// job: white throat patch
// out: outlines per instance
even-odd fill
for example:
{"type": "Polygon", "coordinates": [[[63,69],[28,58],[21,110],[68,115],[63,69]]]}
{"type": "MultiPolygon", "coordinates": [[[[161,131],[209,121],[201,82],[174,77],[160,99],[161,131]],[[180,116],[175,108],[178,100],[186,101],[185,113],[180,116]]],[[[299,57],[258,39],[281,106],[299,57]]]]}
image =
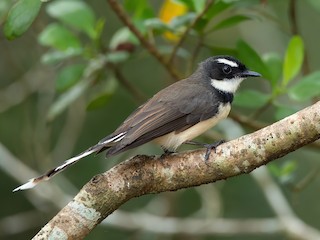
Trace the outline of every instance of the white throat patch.
{"type": "Polygon", "coordinates": [[[219,58],[218,57],[217,62],[225,64],[230,66],[231,67],[239,67],[239,66],[236,62],[223,58],[219,58]]]}
{"type": "Polygon", "coordinates": [[[240,85],[240,83],[245,79],[243,78],[235,78],[231,79],[225,79],[221,80],[211,79],[211,85],[215,88],[219,90],[224,92],[235,93],[238,88],[240,85]]]}

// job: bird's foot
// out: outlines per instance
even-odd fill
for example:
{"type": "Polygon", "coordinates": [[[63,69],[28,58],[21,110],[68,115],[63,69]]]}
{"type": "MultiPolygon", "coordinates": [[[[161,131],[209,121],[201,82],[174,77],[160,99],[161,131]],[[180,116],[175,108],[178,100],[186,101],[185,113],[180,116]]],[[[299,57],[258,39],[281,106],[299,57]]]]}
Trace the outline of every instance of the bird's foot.
{"type": "Polygon", "coordinates": [[[216,148],[220,145],[226,142],[224,141],[226,140],[221,140],[211,144],[201,143],[193,141],[188,141],[184,143],[187,144],[201,146],[207,149],[206,151],[205,158],[204,158],[206,162],[208,160],[211,152],[213,149],[216,153],[216,148]]]}
{"type": "Polygon", "coordinates": [[[163,148],[164,153],[161,155],[160,159],[166,158],[165,157],[170,155],[176,152],[163,148]]]}
{"type": "Polygon", "coordinates": [[[210,144],[204,144],[204,146],[207,150],[206,149],[205,160],[206,162],[209,158],[211,152],[213,149],[216,154],[216,148],[220,145],[226,142],[225,140],[221,140],[214,143],[210,144]]]}

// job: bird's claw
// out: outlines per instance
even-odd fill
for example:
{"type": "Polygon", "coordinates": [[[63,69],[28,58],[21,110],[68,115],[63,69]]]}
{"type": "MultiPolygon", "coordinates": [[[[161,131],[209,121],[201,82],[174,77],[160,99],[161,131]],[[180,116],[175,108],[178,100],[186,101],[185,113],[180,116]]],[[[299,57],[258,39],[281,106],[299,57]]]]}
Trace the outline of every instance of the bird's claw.
{"type": "Polygon", "coordinates": [[[206,163],[209,158],[211,152],[213,149],[216,154],[216,148],[220,145],[226,142],[224,141],[226,140],[221,140],[214,143],[210,144],[205,144],[204,146],[207,150],[206,149],[205,159],[206,163]]]}

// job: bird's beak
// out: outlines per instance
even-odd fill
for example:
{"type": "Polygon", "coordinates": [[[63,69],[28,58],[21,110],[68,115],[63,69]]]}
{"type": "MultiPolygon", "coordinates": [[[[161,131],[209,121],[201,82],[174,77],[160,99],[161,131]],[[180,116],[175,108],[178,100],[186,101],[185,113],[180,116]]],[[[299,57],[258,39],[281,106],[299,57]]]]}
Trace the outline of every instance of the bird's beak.
{"type": "Polygon", "coordinates": [[[259,77],[263,76],[259,73],[253,71],[247,70],[246,70],[241,73],[240,74],[241,77],[259,77]]]}

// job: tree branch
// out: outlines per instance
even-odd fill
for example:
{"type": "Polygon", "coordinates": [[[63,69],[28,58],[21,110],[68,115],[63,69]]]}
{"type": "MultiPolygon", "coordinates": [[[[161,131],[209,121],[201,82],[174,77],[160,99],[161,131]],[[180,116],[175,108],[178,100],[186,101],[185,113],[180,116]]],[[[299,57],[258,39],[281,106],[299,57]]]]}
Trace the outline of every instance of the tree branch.
{"type": "Polygon", "coordinates": [[[290,238],[295,239],[302,239],[300,240],[309,239],[320,239],[320,231],[310,226],[309,226],[296,216],[288,201],[287,200],[276,183],[274,181],[265,167],[262,167],[254,171],[252,175],[260,186],[270,206],[273,210],[276,215],[276,219],[279,221],[277,225],[283,227],[282,231],[290,238]]]}
{"type": "Polygon", "coordinates": [[[125,202],[132,198],[147,194],[171,191],[213,182],[234,176],[250,172],[256,168],[285,155],[320,138],[320,101],[315,104],[303,110],[267,127],[224,144],[217,148],[216,153],[212,152],[207,162],[203,160],[205,152],[203,149],[170,155],[160,159],[156,156],[136,156],[117,165],[108,171],[92,178],[66,207],[64,207],[33,239],[46,239],[61,236],[67,239],[82,239],[98,224],[125,202]]]}
{"type": "MultiPolygon", "coordinates": [[[[238,114],[240,113],[231,112],[228,117],[241,124],[245,126],[250,128],[250,129],[255,131],[265,127],[267,126],[267,123],[252,119],[244,115],[238,114]]],[[[318,141],[314,141],[316,142],[311,143],[308,147],[316,149],[320,149],[320,142],[318,141]]]]}
{"type": "Polygon", "coordinates": [[[114,225],[118,227],[120,226],[124,229],[131,230],[144,229],[142,230],[160,234],[183,234],[200,236],[213,234],[216,235],[223,235],[227,236],[244,234],[248,235],[261,234],[276,234],[281,232],[285,229],[276,218],[265,218],[261,219],[257,218],[241,219],[224,218],[202,219],[191,217],[184,219],[173,217],[162,217],[140,212],[138,213],[132,213],[121,211],[117,211],[109,217],[114,225]]]}

